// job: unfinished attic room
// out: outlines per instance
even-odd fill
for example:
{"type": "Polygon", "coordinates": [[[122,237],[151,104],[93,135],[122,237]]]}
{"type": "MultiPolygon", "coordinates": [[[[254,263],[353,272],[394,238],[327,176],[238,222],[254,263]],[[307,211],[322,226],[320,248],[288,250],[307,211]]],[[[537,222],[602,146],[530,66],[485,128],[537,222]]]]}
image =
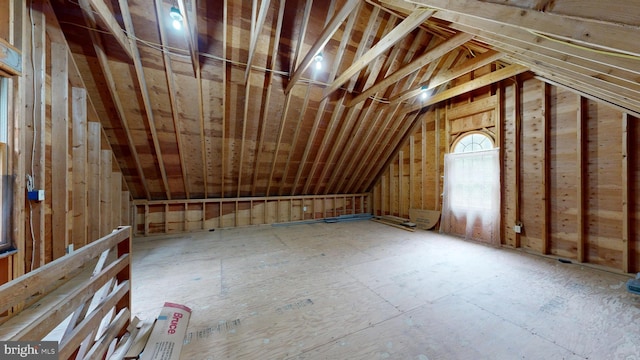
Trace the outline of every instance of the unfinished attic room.
{"type": "Polygon", "coordinates": [[[640,0],[0,0],[0,359],[65,360],[69,359],[214,360],[218,359],[445,360],[468,359],[640,359],[640,0]]]}

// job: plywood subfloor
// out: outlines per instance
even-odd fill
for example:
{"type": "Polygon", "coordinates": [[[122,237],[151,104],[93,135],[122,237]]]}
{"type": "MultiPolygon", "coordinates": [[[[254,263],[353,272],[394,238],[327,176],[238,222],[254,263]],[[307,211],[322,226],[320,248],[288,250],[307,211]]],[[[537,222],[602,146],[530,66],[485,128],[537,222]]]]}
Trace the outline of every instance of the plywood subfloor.
{"type": "Polygon", "coordinates": [[[640,352],[640,297],[627,293],[624,284],[627,277],[513,251],[489,247],[421,230],[413,233],[369,221],[344,223],[295,225],[286,227],[268,226],[188,234],[180,236],[135,239],[133,266],[133,313],[141,318],[154,318],[165,301],[181,303],[194,309],[181,357],[186,360],[237,359],[622,359],[638,359],[640,352]]]}

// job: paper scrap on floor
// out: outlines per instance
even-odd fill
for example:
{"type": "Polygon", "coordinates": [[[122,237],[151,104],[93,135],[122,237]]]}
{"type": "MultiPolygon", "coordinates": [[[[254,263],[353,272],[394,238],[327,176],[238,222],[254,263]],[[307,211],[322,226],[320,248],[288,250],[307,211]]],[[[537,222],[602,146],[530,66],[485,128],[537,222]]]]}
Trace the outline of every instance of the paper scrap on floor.
{"type": "Polygon", "coordinates": [[[191,313],[191,309],[183,305],[166,302],[159,315],[154,326],[146,346],[140,357],[141,360],[179,360],[184,338],[187,328],[191,313]]]}

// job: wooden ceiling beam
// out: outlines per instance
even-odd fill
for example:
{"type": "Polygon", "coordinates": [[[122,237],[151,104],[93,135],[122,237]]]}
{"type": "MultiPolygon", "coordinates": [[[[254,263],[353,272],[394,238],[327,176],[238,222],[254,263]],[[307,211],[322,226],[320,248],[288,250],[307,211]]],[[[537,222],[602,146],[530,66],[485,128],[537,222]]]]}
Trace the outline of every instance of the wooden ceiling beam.
{"type": "Polygon", "coordinates": [[[190,55],[194,73],[194,76],[198,77],[200,70],[198,40],[197,19],[197,14],[195,10],[195,0],[190,1],[190,6],[188,9],[184,0],[176,0],[180,11],[183,17],[183,21],[190,55]]]}
{"type": "Polygon", "coordinates": [[[368,51],[363,56],[359,58],[332,83],[324,92],[323,98],[328,96],[349,80],[353,76],[365,67],[399,41],[434,14],[434,11],[426,9],[418,9],[412,13],[368,51]]]}
{"type": "MultiPolygon", "coordinates": [[[[171,191],[169,187],[165,166],[160,145],[158,138],[153,111],[145,78],[144,71],[137,45],[131,43],[130,45],[133,57],[132,57],[139,88],[140,90],[147,122],[150,132],[155,151],[164,189],[167,199],[171,200],[171,191]]],[[[130,37],[129,39],[135,39],[135,33],[127,0],[119,0],[119,4],[126,30],[130,37]]]]}
{"type": "Polygon", "coordinates": [[[395,83],[404,77],[432,62],[439,60],[443,56],[467,42],[473,38],[473,35],[465,33],[459,33],[428,51],[424,54],[408,64],[404,66],[375,84],[351,100],[346,106],[351,106],[373,95],[383,89],[395,83]]]}
{"type": "MultiPolygon", "coordinates": [[[[285,93],[285,101],[279,126],[278,135],[272,161],[270,174],[266,191],[264,196],[269,196],[275,173],[277,160],[282,141],[285,126],[292,99],[292,92],[285,93]]],[[[300,38],[298,42],[298,46],[294,55],[294,59],[298,58],[301,48],[301,44],[303,44],[309,20],[310,12],[311,12],[312,0],[307,0],[304,11],[304,17],[301,25],[300,38]]],[[[282,174],[281,183],[286,182],[286,174],[282,174]]],[[[294,151],[291,149],[296,145],[292,143],[290,151],[294,151]]],[[[294,61],[291,66],[294,67],[296,61],[294,61]]]]}
{"type": "Polygon", "coordinates": [[[507,32],[512,27],[547,35],[570,42],[635,56],[640,56],[640,50],[637,43],[638,26],[632,26],[596,20],[584,19],[501,4],[475,0],[461,0],[457,1],[443,0],[408,0],[409,2],[447,12],[452,12],[483,19],[507,26],[503,31],[507,32]]]}
{"type": "MultiPolygon", "coordinates": [[[[264,112],[261,117],[258,145],[256,151],[257,151],[255,164],[253,174],[251,196],[257,196],[256,189],[257,189],[260,160],[263,152],[266,124],[269,118],[267,114],[269,107],[264,105],[263,110],[264,112]]],[[[278,40],[273,42],[270,59],[272,67],[275,64],[281,37],[282,28],[283,26],[285,6],[285,1],[280,1],[280,4],[278,12],[278,18],[274,38],[278,40]]],[[[264,104],[271,104],[271,97],[273,86],[273,72],[267,72],[267,86],[265,92],[265,97],[264,104]]]]}
{"type": "MultiPolygon", "coordinates": [[[[298,167],[290,195],[295,195],[295,193],[305,168],[311,149],[318,134],[318,130],[322,119],[324,116],[325,109],[329,102],[329,99],[325,99],[321,100],[315,115],[311,131],[305,145],[305,148],[300,162],[298,167]]],[[[334,60],[335,63],[340,64],[344,52],[344,48],[350,36],[343,36],[340,43],[338,51],[334,60]]],[[[351,16],[347,22],[344,32],[346,34],[351,34],[354,22],[355,16],[351,16]]],[[[328,79],[335,79],[337,72],[337,66],[333,66],[328,76],[328,79]]],[[[336,1],[332,0],[328,14],[331,14],[335,6],[336,1]]],[[[336,14],[334,14],[332,18],[327,20],[326,29],[328,24],[332,21],[336,14]]],[[[306,181],[304,187],[306,186],[306,181]]]]}
{"type": "MultiPolygon", "coordinates": [[[[107,56],[104,50],[102,42],[95,32],[90,30],[89,32],[94,50],[95,51],[103,74],[107,83],[107,87],[127,138],[127,143],[133,157],[136,168],[146,195],[147,199],[150,200],[151,196],[137,150],[126,117],[125,112],[116,90],[115,81],[109,65],[107,56]]],[[[96,25],[96,19],[90,7],[88,0],[79,0],[79,4],[83,11],[83,15],[86,25],[91,29],[95,29],[96,25]]]]}
{"type": "MultiPolygon", "coordinates": [[[[373,140],[367,142],[369,146],[355,173],[360,174],[370,174],[378,164],[376,156],[380,156],[384,148],[377,148],[375,144],[390,144],[394,132],[399,128],[401,121],[397,121],[398,116],[397,114],[401,111],[403,107],[401,103],[398,103],[386,106],[391,110],[383,128],[390,130],[381,131],[377,131],[373,140]],[[395,120],[397,122],[391,122],[395,120]]],[[[427,68],[424,74],[418,79],[419,73],[415,72],[411,76],[405,87],[412,87],[416,81],[423,82],[432,77],[438,68],[438,62],[432,62],[427,68]]],[[[364,182],[369,181],[366,175],[362,175],[354,184],[349,184],[349,188],[362,188],[364,182]]],[[[451,53],[444,62],[447,68],[451,65],[457,56],[452,56],[455,54],[451,53]]],[[[401,113],[399,117],[405,117],[401,113]]]]}
{"type": "Polygon", "coordinates": [[[427,106],[435,104],[469,92],[519,74],[528,71],[527,67],[517,64],[513,64],[477,78],[468,82],[443,91],[438,94],[431,97],[422,102],[405,109],[407,113],[411,113],[427,106]]]}
{"type": "MultiPolygon", "coordinates": [[[[326,177],[331,165],[336,155],[337,147],[336,142],[331,148],[327,161],[324,162],[324,167],[318,170],[318,166],[319,161],[327,150],[331,140],[335,140],[334,134],[343,116],[344,110],[343,106],[345,101],[345,96],[341,96],[337,102],[333,112],[324,138],[309,176],[313,178],[316,172],[320,170],[321,174],[317,181],[312,194],[318,194],[322,183],[326,177]]],[[[375,29],[376,20],[380,12],[380,7],[375,7],[371,13],[361,40],[358,44],[354,58],[359,58],[365,52],[365,48],[368,41],[375,29]]],[[[341,138],[341,134],[345,126],[340,127],[338,138],[341,138]]],[[[348,120],[350,111],[344,117],[348,120]]]]}
{"type": "MultiPolygon", "coordinates": [[[[129,39],[120,26],[116,19],[103,0],[89,0],[89,3],[95,12],[125,52],[130,58],[134,58],[134,53],[132,49],[132,45],[129,39]]],[[[91,10],[83,7],[84,12],[91,10]]],[[[129,34],[132,38],[135,36],[129,34]]]]}
{"type": "MultiPolygon", "coordinates": [[[[364,138],[368,135],[369,131],[380,121],[384,112],[379,110],[387,108],[375,100],[370,102],[359,123],[357,123],[349,137],[350,138],[340,155],[327,188],[334,188],[333,193],[345,193],[343,187],[347,177],[353,178],[353,172],[351,172],[354,161],[361,153],[355,149],[360,149],[364,138]]],[[[379,73],[371,73],[369,78],[372,82],[376,79],[383,76],[388,76],[394,67],[392,66],[395,62],[404,63],[408,54],[415,54],[416,49],[421,43],[414,37],[409,36],[403,41],[412,45],[412,49],[406,52],[402,51],[402,45],[394,47],[389,57],[383,65],[383,67],[379,73]],[[405,56],[399,59],[402,52],[405,56]]],[[[418,34],[424,34],[423,31],[418,34]]]]}
{"type": "MultiPolygon", "coordinates": [[[[252,32],[248,54],[247,66],[245,73],[245,81],[248,87],[248,81],[250,73],[258,39],[261,33],[261,30],[264,24],[271,0],[262,0],[259,12],[254,26],[254,19],[252,19],[252,32]]],[[[254,3],[258,0],[254,0],[254,3]]]]}
{"type": "MultiPolygon", "coordinates": [[[[311,83],[308,83],[304,101],[300,113],[300,118],[297,124],[292,143],[292,146],[287,157],[283,178],[287,179],[288,177],[290,165],[297,146],[305,115],[307,111],[311,93],[311,83]]],[[[298,170],[291,186],[291,193],[294,194],[299,179],[298,175],[304,167],[302,161],[298,166],[298,170]]],[[[334,13],[336,0],[331,0],[327,13],[324,28],[331,20],[330,16],[334,13]]],[[[279,191],[279,195],[282,196],[284,192],[284,186],[286,185],[286,181],[282,181],[279,191]]],[[[311,138],[307,138],[306,144],[309,145],[311,138]]],[[[319,107],[318,111],[320,111],[319,107]]],[[[315,120],[314,125],[315,127],[315,120]]]]}
{"type": "Polygon", "coordinates": [[[482,33],[486,39],[488,33],[496,36],[501,39],[508,39],[507,43],[516,42],[522,44],[523,49],[550,54],[564,61],[573,62],[591,62],[609,68],[622,70],[631,72],[635,74],[640,74],[640,67],[638,67],[638,59],[624,56],[614,56],[608,53],[595,51],[588,48],[571,46],[566,43],[552,40],[551,38],[540,36],[525,30],[513,28],[506,32],[504,28],[505,27],[490,21],[458,14],[446,13],[439,13],[438,17],[446,21],[452,22],[451,27],[462,31],[471,32],[475,34],[482,33]]]}
{"type": "Polygon", "coordinates": [[[448,82],[470,72],[478,69],[502,58],[506,55],[494,50],[490,50],[473,58],[454,68],[443,71],[433,77],[413,88],[402,92],[390,97],[390,103],[393,104],[407,100],[418,95],[425,90],[431,90],[438,86],[448,82]]]}
{"type": "Polygon", "coordinates": [[[190,199],[190,185],[188,179],[186,165],[186,160],[184,154],[184,147],[182,139],[182,132],[179,120],[180,120],[178,109],[178,105],[176,91],[176,86],[174,78],[171,60],[167,49],[166,48],[166,38],[164,18],[162,11],[163,7],[163,3],[162,0],[155,0],[156,15],[158,20],[158,28],[160,36],[160,44],[162,49],[165,77],[166,78],[173,123],[176,134],[176,143],[178,150],[178,155],[180,160],[180,164],[186,199],[190,199]]]}
{"type": "Polygon", "coordinates": [[[286,94],[290,92],[292,88],[300,79],[305,70],[309,67],[314,60],[315,56],[319,53],[340,27],[344,21],[356,8],[361,2],[360,0],[348,0],[339,11],[335,13],[322,32],[305,56],[299,66],[295,69],[285,90],[286,94]]]}

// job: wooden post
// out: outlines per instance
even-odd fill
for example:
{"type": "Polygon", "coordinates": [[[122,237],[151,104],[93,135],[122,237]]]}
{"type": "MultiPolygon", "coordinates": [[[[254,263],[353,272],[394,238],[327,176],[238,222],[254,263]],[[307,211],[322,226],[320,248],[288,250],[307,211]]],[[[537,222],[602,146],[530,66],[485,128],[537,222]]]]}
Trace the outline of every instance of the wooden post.
{"type": "Polygon", "coordinates": [[[401,149],[398,156],[398,184],[398,216],[402,217],[404,209],[404,198],[405,200],[404,191],[403,181],[404,175],[403,167],[404,159],[404,153],[401,149]]]}
{"type": "MultiPolygon", "coordinates": [[[[521,175],[521,136],[522,131],[521,127],[522,111],[521,106],[522,104],[520,84],[516,81],[514,85],[514,97],[515,127],[514,141],[515,161],[514,167],[515,175],[514,194],[515,192],[514,205],[515,219],[517,223],[520,223],[520,199],[521,195],[520,191],[521,175]]],[[[521,233],[515,233],[515,242],[514,247],[517,248],[521,247],[521,233]]],[[[514,223],[509,225],[515,225],[514,223]]]]}
{"type": "Polygon", "coordinates": [[[73,171],[73,218],[72,241],[76,250],[87,243],[87,220],[88,222],[87,193],[87,94],[85,89],[73,87],[72,92],[72,129],[73,145],[72,149],[73,163],[72,167],[73,171]]]}
{"type": "MultiPolygon", "coordinates": [[[[101,132],[100,123],[94,122],[88,122],[88,169],[87,176],[88,208],[88,213],[91,219],[101,219],[103,214],[101,213],[100,200],[101,189],[100,174],[100,165],[101,147],[100,138],[101,132]]],[[[85,245],[100,238],[100,221],[88,221],[88,236],[85,240],[85,245]]]]}
{"type": "MultiPolygon", "coordinates": [[[[439,107],[437,107],[435,113],[435,128],[434,133],[435,141],[434,145],[435,149],[434,153],[435,181],[434,180],[435,186],[434,200],[435,204],[435,210],[440,210],[441,198],[441,190],[440,181],[441,177],[440,164],[440,159],[442,155],[440,152],[441,144],[440,138],[441,134],[441,123],[439,113],[439,107]]],[[[448,125],[446,128],[448,129],[448,125]]]]}
{"type": "Polygon", "coordinates": [[[629,127],[632,126],[628,113],[623,113],[622,118],[622,201],[622,240],[623,246],[622,271],[628,274],[631,270],[631,261],[630,255],[632,251],[631,244],[632,235],[631,233],[629,205],[630,198],[629,195],[629,184],[630,180],[629,173],[629,155],[632,150],[630,149],[629,127]]]}
{"type": "Polygon", "coordinates": [[[500,183],[500,215],[501,219],[500,224],[501,224],[499,233],[501,246],[505,244],[505,230],[506,218],[504,208],[505,190],[504,157],[504,113],[502,110],[504,106],[504,83],[500,81],[496,92],[497,98],[495,112],[496,136],[496,142],[499,147],[499,167],[500,175],[499,179],[500,183]]]}
{"type": "Polygon", "coordinates": [[[69,186],[68,177],[68,138],[69,130],[68,71],[68,52],[65,44],[51,43],[51,85],[52,89],[51,112],[52,122],[51,133],[52,143],[51,148],[52,174],[51,194],[52,206],[52,258],[56,259],[65,255],[66,246],[69,245],[69,236],[67,217],[69,210],[67,198],[69,186]]]}
{"type": "Polygon", "coordinates": [[[415,168],[414,164],[415,158],[415,148],[414,150],[415,142],[415,136],[411,135],[409,143],[410,148],[409,159],[409,209],[413,208],[415,207],[414,202],[414,188],[415,168]]]}
{"type": "Polygon", "coordinates": [[[586,144],[587,135],[586,133],[587,129],[586,120],[588,112],[586,101],[582,96],[578,95],[576,134],[576,155],[577,159],[576,184],[576,205],[577,209],[576,214],[577,248],[577,261],[582,262],[587,262],[586,241],[586,224],[585,219],[586,213],[585,206],[585,191],[587,188],[585,182],[587,176],[583,175],[586,168],[586,155],[587,151],[586,144]]]}
{"type": "Polygon", "coordinates": [[[111,221],[111,194],[112,162],[112,155],[111,150],[101,150],[100,167],[100,230],[98,238],[92,238],[91,241],[95,241],[99,238],[108,234],[114,229],[114,227],[111,221]]]}
{"type": "Polygon", "coordinates": [[[550,201],[550,166],[549,135],[550,129],[549,90],[550,85],[543,83],[542,106],[543,115],[542,117],[543,137],[542,141],[543,145],[542,154],[541,174],[543,190],[543,212],[542,216],[543,220],[542,239],[542,254],[549,254],[550,250],[550,219],[549,215],[550,201]]]}
{"type": "Polygon", "coordinates": [[[426,129],[426,119],[424,116],[421,122],[421,164],[420,179],[421,177],[420,208],[425,210],[425,205],[426,191],[429,191],[425,185],[426,167],[426,157],[427,143],[426,138],[427,134],[426,129]]]}

